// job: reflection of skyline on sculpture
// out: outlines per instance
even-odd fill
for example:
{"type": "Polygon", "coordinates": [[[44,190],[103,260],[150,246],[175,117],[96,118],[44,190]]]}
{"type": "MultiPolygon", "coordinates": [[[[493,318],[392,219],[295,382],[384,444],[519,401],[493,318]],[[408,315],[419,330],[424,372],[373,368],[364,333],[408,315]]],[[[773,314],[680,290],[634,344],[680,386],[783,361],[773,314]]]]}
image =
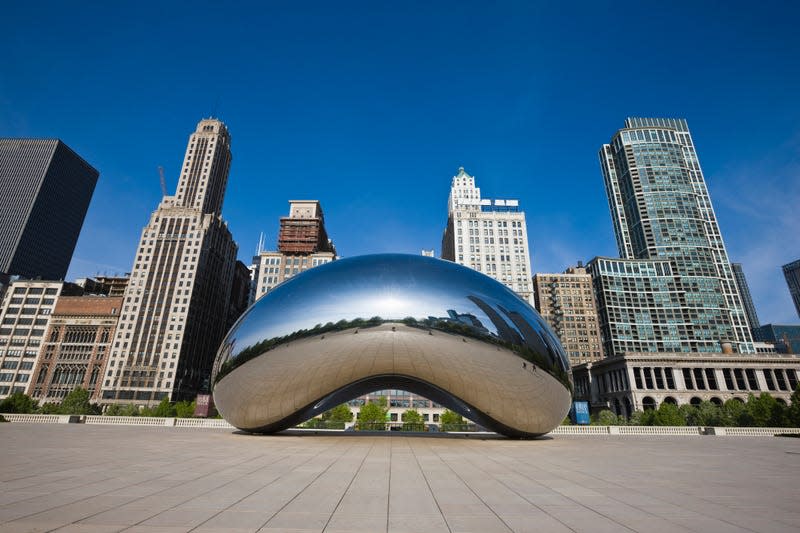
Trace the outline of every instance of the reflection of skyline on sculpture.
{"type": "MultiPolygon", "coordinates": [[[[247,314],[256,314],[257,320],[237,321],[222,346],[235,339],[234,345],[229,347],[234,358],[241,351],[266,340],[340,321],[367,320],[378,317],[383,321],[401,321],[410,317],[421,323],[433,319],[446,320],[469,326],[478,334],[491,336],[514,345],[525,345],[538,352],[563,351],[545,324],[532,308],[512,291],[493,279],[473,270],[466,270],[460,275],[469,276],[470,288],[474,293],[458,300],[457,310],[453,304],[451,263],[433,258],[395,254],[380,254],[337,261],[309,270],[278,286],[255,303],[247,314]],[[380,261],[388,258],[409,262],[409,268],[398,274],[397,270],[385,268],[380,261]],[[421,269],[412,267],[419,261],[428,262],[433,268],[421,269]],[[501,302],[512,309],[504,307],[495,295],[498,290],[508,298],[501,302]],[[540,326],[539,333],[527,326],[528,321],[540,326]],[[299,299],[314,305],[297,305],[299,299]],[[268,307],[267,313],[259,312],[258,307],[268,307]],[[458,316],[471,318],[461,321],[458,316]]],[[[569,367],[565,361],[555,365],[564,371],[569,367]]]]}

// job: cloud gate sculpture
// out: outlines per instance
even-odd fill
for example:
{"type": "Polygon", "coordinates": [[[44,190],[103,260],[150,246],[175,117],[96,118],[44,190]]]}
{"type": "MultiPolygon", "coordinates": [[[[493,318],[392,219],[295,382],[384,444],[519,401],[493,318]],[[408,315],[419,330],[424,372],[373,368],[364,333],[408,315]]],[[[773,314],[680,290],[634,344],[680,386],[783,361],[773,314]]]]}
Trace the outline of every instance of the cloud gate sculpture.
{"type": "Polygon", "coordinates": [[[284,430],[360,395],[383,389],[401,389],[426,397],[491,430],[512,437],[531,437],[549,432],[561,422],[569,409],[572,389],[567,358],[556,336],[532,307],[499,282],[476,271],[451,262],[422,256],[383,254],[342,259],[306,271],[280,285],[257,301],[238,321],[225,338],[216,359],[212,379],[215,404],[229,424],[247,432],[266,433],[284,430]]]}

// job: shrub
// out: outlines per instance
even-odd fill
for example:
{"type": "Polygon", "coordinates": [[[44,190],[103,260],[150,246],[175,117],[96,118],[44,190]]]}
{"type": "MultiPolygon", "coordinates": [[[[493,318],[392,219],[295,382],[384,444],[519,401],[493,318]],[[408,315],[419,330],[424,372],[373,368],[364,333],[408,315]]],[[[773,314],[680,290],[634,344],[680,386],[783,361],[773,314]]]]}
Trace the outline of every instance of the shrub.
{"type": "Polygon", "coordinates": [[[20,392],[17,392],[12,394],[0,402],[0,412],[25,414],[34,413],[37,408],[37,402],[25,394],[20,392]]]}
{"type": "Polygon", "coordinates": [[[99,409],[97,406],[90,403],[90,394],[87,390],[80,387],[77,387],[70,392],[62,401],[60,410],[62,414],[84,415],[99,414],[99,409]]]}
{"type": "Polygon", "coordinates": [[[616,414],[612,410],[604,409],[599,412],[596,418],[596,425],[606,426],[617,425],[619,424],[619,419],[616,414]]]}
{"type": "Polygon", "coordinates": [[[138,407],[132,404],[111,404],[106,410],[104,414],[107,416],[139,416],[140,412],[138,407]]]}
{"type": "Polygon", "coordinates": [[[186,400],[186,401],[177,402],[174,407],[175,411],[175,416],[179,418],[193,418],[196,407],[196,401],[191,401],[186,400]]]}
{"type": "Polygon", "coordinates": [[[686,426],[686,420],[679,410],[678,406],[670,403],[662,403],[655,412],[654,416],[653,425],[660,426],[686,426]]]}
{"type": "Polygon", "coordinates": [[[360,430],[385,430],[386,416],[388,412],[386,397],[381,397],[378,402],[369,402],[361,407],[359,416],[356,427],[360,430]]]}
{"type": "Polygon", "coordinates": [[[175,407],[170,402],[168,398],[164,398],[154,410],[152,416],[157,417],[176,417],[176,411],[175,407]]]}
{"type": "Polygon", "coordinates": [[[464,430],[467,424],[463,417],[459,414],[447,409],[440,416],[440,426],[442,431],[460,431],[464,430]]]}

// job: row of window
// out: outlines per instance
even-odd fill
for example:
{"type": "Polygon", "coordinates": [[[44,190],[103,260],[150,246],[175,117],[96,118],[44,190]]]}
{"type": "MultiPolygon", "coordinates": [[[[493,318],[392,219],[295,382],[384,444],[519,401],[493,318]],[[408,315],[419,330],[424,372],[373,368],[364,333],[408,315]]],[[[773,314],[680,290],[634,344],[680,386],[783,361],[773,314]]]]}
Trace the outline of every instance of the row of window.
{"type": "MultiPolygon", "coordinates": [[[[677,389],[672,368],[666,367],[634,367],[633,371],[636,388],[642,390],[677,389]]],[[[757,370],[752,368],[722,368],[721,372],[725,382],[726,389],[730,391],[758,391],[762,390],[757,377],[757,370]]],[[[681,372],[686,390],[720,390],[720,385],[717,380],[717,375],[714,368],[682,368],[681,372]]],[[[798,383],[797,374],[794,369],[762,369],[763,375],[769,391],[792,391],[796,389],[798,383]]],[[[611,388],[607,390],[622,390],[611,388]]]]}

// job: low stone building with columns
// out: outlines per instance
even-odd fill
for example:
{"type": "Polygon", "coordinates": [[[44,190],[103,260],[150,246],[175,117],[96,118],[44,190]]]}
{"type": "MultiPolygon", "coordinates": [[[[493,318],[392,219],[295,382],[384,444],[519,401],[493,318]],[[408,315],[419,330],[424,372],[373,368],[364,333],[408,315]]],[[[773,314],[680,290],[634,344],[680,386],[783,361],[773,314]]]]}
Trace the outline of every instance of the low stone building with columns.
{"type": "Polygon", "coordinates": [[[750,393],[758,395],[765,391],[787,405],[800,377],[800,355],[774,353],[753,355],[714,353],[628,353],[624,355],[578,365],[572,368],[575,387],[575,400],[589,402],[593,413],[606,408],[626,417],[636,410],[655,409],[665,402],[679,405],[700,403],[707,400],[720,405],[731,398],[745,401],[750,393]]]}

